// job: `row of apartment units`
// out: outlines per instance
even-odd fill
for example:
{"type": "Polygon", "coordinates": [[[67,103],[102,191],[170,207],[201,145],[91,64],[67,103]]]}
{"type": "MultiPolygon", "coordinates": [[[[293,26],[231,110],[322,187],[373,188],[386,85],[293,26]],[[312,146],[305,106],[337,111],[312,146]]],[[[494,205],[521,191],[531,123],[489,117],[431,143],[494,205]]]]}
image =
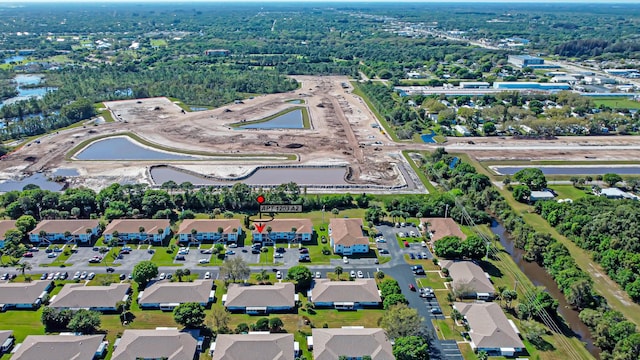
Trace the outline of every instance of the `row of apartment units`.
{"type": "MultiPolygon", "coordinates": [[[[78,244],[90,245],[100,234],[99,220],[94,219],[86,220],[42,220],[29,234],[29,240],[35,244],[48,244],[56,242],[72,242],[78,244]]],[[[205,242],[220,243],[238,242],[244,231],[239,219],[187,219],[182,221],[177,232],[178,242],[185,244],[197,244],[205,242]]],[[[121,243],[136,241],[158,244],[171,235],[170,221],[166,219],[117,219],[110,222],[102,233],[106,243],[117,237],[121,243]]],[[[269,246],[280,241],[291,242],[308,242],[313,240],[314,228],[310,219],[276,219],[262,223],[263,227],[255,227],[252,231],[253,242],[269,246]]],[[[329,221],[329,234],[331,246],[336,254],[350,255],[369,252],[369,237],[364,233],[362,219],[334,218],[329,221]]],[[[0,249],[4,244],[4,234],[15,226],[15,220],[1,220],[0,225],[0,249]]]]}

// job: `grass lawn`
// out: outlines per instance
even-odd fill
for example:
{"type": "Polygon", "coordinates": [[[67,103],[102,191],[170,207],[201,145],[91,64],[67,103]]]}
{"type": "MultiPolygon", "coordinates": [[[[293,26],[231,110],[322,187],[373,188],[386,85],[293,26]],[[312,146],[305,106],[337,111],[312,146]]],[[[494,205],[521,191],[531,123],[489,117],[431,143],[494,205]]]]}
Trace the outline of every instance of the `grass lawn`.
{"type": "Polygon", "coordinates": [[[45,334],[41,319],[43,306],[38,311],[31,310],[11,310],[0,313],[0,324],[5,324],[2,327],[3,331],[8,329],[13,330],[16,341],[18,343],[22,342],[27,335],[41,335],[45,334]]]}
{"type": "Polygon", "coordinates": [[[450,340],[463,341],[464,339],[461,334],[461,332],[465,331],[464,327],[455,325],[455,323],[452,318],[448,318],[443,320],[432,320],[433,325],[438,330],[436,331],[439,338],[443,340],[450,340]]]}
{"type": "MultiPolygon", "coordinates": [[[[182,263],[174,263],[174,259],[177,254],[179,247],[177,244],[174,251],[168,252],[171,244],[176,244],[176,240],[171,238],[169,246],[154,246],[150,247],[155,251],[151,259],[156,265],[161,266],[182,266],[182,263]]],[[[197,251],[197,249],[193,249],[190,251],[197,251]]]]}
{"type": "MultiPolygon", "coordinates": [[[[477,357],[475,353],[472,349],[469,343],[463,343],[462,344],[458,344],[458,346],[461,351],[462,355],[465,360],[473,360],[477,359],[477,357]]],[[[494,360],[493,356],[491,359],[494,360]]]]}
{"type": "Polygon", "coordinates": [[[590,187],[586,186],[582,189],[577,188],[571,185],[551,185],[548,187],[555,191],[558,195],[557,199],[566,199],[568,198],[574,200],[587,196],[593,193],[590,191],[590,187]]]}
{"type": "Polygon", "coordinates": [[[151,38],[150,43],[152,47],[167,46],[168,44],[166,40],[164,39],[152,39],[151,38]]]}
{"type": "Polygon", "coordinates": [[[636,101],[626,98],[610,98],[603,97],[601,98],[593,98],[594,103],[596,107],[603,105],[615,109],[640,109],[640,102],[636,101]]]}
{"type": "Polygon", "coordinates": [[[433,272],[426,272],[426,277],[422,278],[417,278],[417,282],[420,287],[430,287],[434,289],[446,289],[445,284],[445,278],[441,278],[439,273],[433,272]]]}

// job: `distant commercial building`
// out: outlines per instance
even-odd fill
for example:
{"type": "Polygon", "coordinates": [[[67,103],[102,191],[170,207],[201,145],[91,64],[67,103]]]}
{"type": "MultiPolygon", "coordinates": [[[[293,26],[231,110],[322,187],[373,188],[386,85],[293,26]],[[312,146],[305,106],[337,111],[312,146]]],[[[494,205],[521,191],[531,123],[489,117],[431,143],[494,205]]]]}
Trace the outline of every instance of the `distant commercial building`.
{"type": "Polygon", "coordinates": [[[548,83],[526,82],[494,82],[493,87],[494,89],[505,90],[529,90],[548,91],[552,91],[571,90],[571,86],[569,84],[561,83],[548,83]]]}
{"type": "Polygon", "coordinates": [[[617,80],[610,78],[598,76],[585,76],[584,79],[585,83],[590,84],[598,85],[611,84],[615,84],[617,80]]]}
{"type": "Polygon", "coordinates": [[[530,198],[532,202],[543,200],[552,200],[556,197],[555,196],[551,191],[531,191],[530,198]]]}
{"type": "Polygon", "coordinates": [[[463,89],[488,89],[491,85],[487,82],[459,82],[459,87],[463,89]]]}
{"type": "Polygon", "coordinates": [[[211,50],[206,50],[205,53],[206,56],[226,56],[230,55],[230,50],[224,49],[209,49],[211,50]]]}
{"type": "Polygon", "coordinates": [[[508,55],[508,62],[514,65],[522,68],[524,67],[528,67],[532,65],[544,65],[544,59],[528,55],[508,55]]]}

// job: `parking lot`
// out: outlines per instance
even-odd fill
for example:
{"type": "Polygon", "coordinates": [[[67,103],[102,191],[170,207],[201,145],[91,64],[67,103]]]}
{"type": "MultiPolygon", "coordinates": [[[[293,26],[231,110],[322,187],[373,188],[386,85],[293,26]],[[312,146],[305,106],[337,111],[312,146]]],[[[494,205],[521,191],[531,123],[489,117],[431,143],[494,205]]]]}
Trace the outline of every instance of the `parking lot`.
{"type": "Polygon", "coordinates": [[[142,261],[151,260],[153,253],[150,253],[149,250],[144,247],[139,249],[135,248],[131,249],[129,254],[122,254],[121,258],[117,258],[114,262],[114,264],[119,264],[122,266],[129,268],[133,268],[134,265],[142,261]]]}

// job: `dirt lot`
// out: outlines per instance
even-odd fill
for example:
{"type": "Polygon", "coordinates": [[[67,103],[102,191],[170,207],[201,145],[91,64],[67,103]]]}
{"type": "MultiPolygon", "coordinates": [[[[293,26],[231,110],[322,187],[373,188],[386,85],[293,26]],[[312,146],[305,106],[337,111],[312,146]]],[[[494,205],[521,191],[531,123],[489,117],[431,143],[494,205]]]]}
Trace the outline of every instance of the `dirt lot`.
{"type": "Polygon", "coordinates": [[[402,185],[405,180],[394,165],[396,161],[380,147],[375,150],[371,143],[388,141],[379,131],[371,127],[375,120],[362,101],[351,94],[349,88],[343,88],[342,84],[348,84],[347,77],[323,77],[301,76],[296,78],[302,85],[297,91],[287,93],[258,96],[238,104],[231,104],[212,110],[184,113],[180,107],[165,98],[154,98],[108,102],[104,104],[112,113],[117,122],[90,125],[45,136],[13,153],[0,163],[0,178],[6,179],[37,172],[49,172],[58,168],[76,168],[81,176],[74,180],[74,184],[100,188],[111,182],[150,181],[147,172],[148,166],[167,163],[192,169],[196,168],[208,175],[223,176],[236,164],[241,168],[270,164],[275,161],[250,159],[224,160],[214,159],[195,162],[177,161],[82,161],[65,159],[65,154],[80,142],[95,137],[126,132],[131,132],[150,142],[167,147],[225,155],[262,154],[295,154],[297,159],[277,162],[297,165],[348,164],[352,175],[347,181],[357,184],[402,185]],[[303,99],[310,115],[311,129],[291,130],[233,130],[229,124],[247,120],[259,120],[288,108],[302,105],[286,102],[294,99],[303,99]],[[284,147],[293,143],[303,144],[302,148],[292,149],[284,147]],[[360,143],[369,144],[360,149],[360,143]],[[223,165],[219,172],[216,165],[223,165]],[[272,146],[265,146],[270,141],[272,146]]]}
{"type": "MultiPolygon", "coordinates": [[[[24,146],[0,161],[0,179],[11,179],[38,172],[50,173],[59,168],[75,168],[81,175],[70,182],[72,186],[86,185],[97,190],[113,182],[151,182],[148,172],[149,166],[167,163],[204,174],[220,177],[245,173],[259,165],[285,164],[300,165],[344,164],[350,168],[349,183],[395,186],[407,183],[402,174],[407,168],[398,152],[405,149],[428,150],[440,145],[408,143],[394,143],[371,125],[377,121],[362,100],[352,94],[347,77],[295,76],[301,85],[298,90],[287,93],[258,96],[238,104],[231,104],[216,109],[196,112],[183,112],[179,106],[164,98],[156,98],[109,102],[104,105],[110,109],[116,121],[112,123],[88,124],[84,126],[44,136],[24,146]],[[83,161],[66,159],[66,154],[81,142],[95,137],[130,132],[152,143],[171,148],[227,155],[238,155],[232,161],[213,158],[196,161],[83,161]],[[295,106],[306,106],[310,116],[311,129],[289,130],[234,130],[228,124],[244,121],[258,120],[295,106]],[[241,157],[248,154],[277,155],[295,155],[295,160],[251,159],[241,157]],[[285,146],[294,143],[303,144],[301,148],[290,149],[285,146]],[[303,105],[287,102],[295,99],[305,100],[303,105]]],[[[493,159],[632,160],[640,158],[640,137],[612,137],[567,137],[556,140],[519,140],[494,138],[450,138],[445,146],[449,152],[465,152],[481,160],[493,159]]],[[[423,192],[423,188],[410,186],[406,191],[423,192]]]]}

